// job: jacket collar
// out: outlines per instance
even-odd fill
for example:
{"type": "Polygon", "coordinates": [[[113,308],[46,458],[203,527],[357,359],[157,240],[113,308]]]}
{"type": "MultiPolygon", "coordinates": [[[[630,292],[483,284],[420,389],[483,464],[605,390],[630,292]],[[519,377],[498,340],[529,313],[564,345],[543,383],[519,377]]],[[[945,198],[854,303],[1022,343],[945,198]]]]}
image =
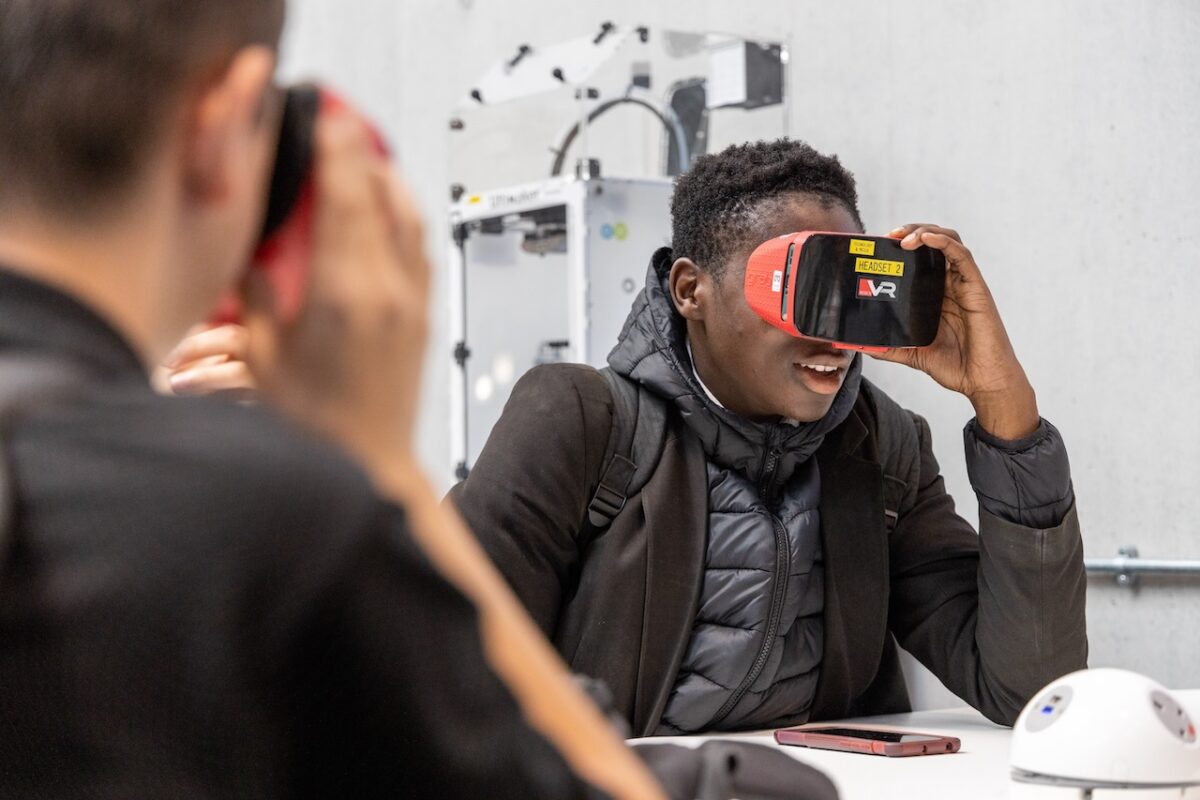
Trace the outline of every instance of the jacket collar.
{"type": "Polygon", "coordinates": [[[843,423],[827,434],[818,453],[819,462],[839,458],[857,455],[868,435],[868,429],[863,417],[863,412],[862,408],[865,401],[860,399],[855,405],[843,423]]]}
{"type": "Polygon", "coordinates": [[[130,377],[145,380],[144,368],[132,347],[112,326],[91,309],[64,292],[0,266],[0,351],[18,351],[51,354],[63,357],[86,368],[90,374],[101,379],[110,379],[130,377]]]}

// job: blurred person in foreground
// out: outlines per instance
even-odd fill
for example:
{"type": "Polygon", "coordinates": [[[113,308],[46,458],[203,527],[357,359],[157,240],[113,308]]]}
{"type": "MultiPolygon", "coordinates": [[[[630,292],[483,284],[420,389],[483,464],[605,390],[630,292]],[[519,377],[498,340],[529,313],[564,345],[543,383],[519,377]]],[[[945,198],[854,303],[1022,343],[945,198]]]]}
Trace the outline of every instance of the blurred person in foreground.
{"type": "Polygon", "coordinates": [[[161,398],[150,389],[147,371],[238,282],[260,226],[282,95],[271,85],[284,0],[0,0],[0,446],[6,478],[0,544],[0,797],[503,797],[660,796],[657,786],[578,690],[460,522],[442,510],[414,462],[412,433],[425,333],[427,270],[417,215],[385,164],[373,155],[364,125],[346,111],[321,120],[317,132],[318,205],[311,282],[304,312],[286,325],[275,318],[269,291],[253,279],[244,286],[245,320],[254,344],[245,354],[257,377],[264,406],[161,398]],[[11,396],[31,364],[66,378],[69,391],[11,396]]]}

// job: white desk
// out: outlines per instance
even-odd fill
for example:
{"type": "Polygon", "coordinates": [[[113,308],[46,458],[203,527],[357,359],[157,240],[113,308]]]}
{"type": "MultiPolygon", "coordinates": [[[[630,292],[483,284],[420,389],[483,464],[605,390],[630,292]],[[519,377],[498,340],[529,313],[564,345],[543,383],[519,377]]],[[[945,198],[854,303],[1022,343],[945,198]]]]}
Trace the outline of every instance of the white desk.
{"type": "MultiPolygon", "coordinates": [[[[1007,800],[1009,788],[1009,749],[1011,730],[992,724],[972,708],[955,709],[855,719],[826,723],[830,725],[845,723],[883,728],[897,728],[958,737],[963,745],[958,754],[904,758],[890,758],[795,747],[780,747],[784,752],[825,772],[838,786],[842,800],[875,800],[879,798],[920,798],[924,800],[1007,800]]],[[[638,740],[644,742],[666,742],[695,747],[709,739],[728,739],[753,742],[776,747],[772,732],[688,737],[662,737],[638,740]]],[[[1200,690],[1174,692],[1194,715],[1200,717],[1200,690]]]]}

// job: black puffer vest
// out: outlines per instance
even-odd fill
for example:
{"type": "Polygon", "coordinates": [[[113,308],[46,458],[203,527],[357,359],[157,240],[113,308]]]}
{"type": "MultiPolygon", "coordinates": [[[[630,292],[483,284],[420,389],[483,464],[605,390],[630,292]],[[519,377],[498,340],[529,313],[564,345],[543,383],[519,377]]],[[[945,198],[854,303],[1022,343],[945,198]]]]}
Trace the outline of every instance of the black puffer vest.
{"type": "Polygon", "coordinates": [[[609,361],[614,371],[641,384],[671,403],[700,442],[708,461],[709,499],[705,575],[691,637],[658,733],[747,728],[803,722],[812,703],[822,656],[824,595],[819,514],[820,476],[813,456],[826,434],[847,418],[858,395],[862,368],[857,358],[828,415],[811,423],[756,423],[725,410],[709,397],[694,373],[688,353],[684,321],[674,309],[664,282],[673,260],[669,248],[655,253],[646,292],[635,306],[609,361]]]}

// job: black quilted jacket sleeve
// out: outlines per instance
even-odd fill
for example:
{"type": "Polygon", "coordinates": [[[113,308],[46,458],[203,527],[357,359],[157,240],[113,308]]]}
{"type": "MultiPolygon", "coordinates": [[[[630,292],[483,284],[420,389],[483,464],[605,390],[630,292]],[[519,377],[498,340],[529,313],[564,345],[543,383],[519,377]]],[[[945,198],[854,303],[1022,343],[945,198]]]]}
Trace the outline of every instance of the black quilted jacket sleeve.
{"type": "MultiPolygon", "coordinates": [[[[948,688],[992,720],[1010,726],[1031,697],[1053,679],[1086,666],[1085,576],[1081,535],[1062,441],[1048,424],[1025,447],[1009,447],[1013,452],[974,453],[973,482],[999,496],[980,496],[980,529],[978,533],[956,512],[933,452],[929,427],[923,418],[904,410],[875,390],[881,461],[885,475],[885,491],[896,495],[897,518],[889,539],[890,576],[889,627],[901,645],[939,677],[948,688]],[[1006,469],[1027,472],[1014,478],[1006,469]]],[[[1003,443],[975,442],[976,447],[1001,450],[1003,443]]]]}

